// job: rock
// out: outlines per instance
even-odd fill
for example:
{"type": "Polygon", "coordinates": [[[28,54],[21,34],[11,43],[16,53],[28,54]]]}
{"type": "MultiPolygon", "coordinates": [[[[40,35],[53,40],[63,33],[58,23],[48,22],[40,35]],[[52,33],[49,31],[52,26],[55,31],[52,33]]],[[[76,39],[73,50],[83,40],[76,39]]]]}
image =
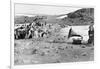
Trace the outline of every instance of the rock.
{"type": "Polygon", "coordinates": [[[86,48],[86,46],[84,45],[82,45],[81,48],[86,48]]]}
{"type": "Polygon", "coordinates": [[[83,56],[87,56],[88,54],[85,52],[81,54],[83,56]]]}

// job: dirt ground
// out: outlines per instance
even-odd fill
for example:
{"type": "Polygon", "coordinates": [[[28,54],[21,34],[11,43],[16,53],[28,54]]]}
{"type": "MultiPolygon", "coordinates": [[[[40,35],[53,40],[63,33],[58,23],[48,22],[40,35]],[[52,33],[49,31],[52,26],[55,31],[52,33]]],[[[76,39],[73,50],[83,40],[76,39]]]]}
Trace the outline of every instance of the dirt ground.
{"type": "Polygon", "coordinates": [[[58,63],[73,62],[88,61],[93,61],[94,59],[94,49],[93,45],[79,45],[69,44],[65,42],[57,42],[59,43],[55,42],[57,43],[53,42],[48,42],[48,40],[38,39],[24,39],[22,40],[15,40],[14,47],[14,63],[15,65],[19,65],[34,64],[38,64],[53,63],[58,63]]]}

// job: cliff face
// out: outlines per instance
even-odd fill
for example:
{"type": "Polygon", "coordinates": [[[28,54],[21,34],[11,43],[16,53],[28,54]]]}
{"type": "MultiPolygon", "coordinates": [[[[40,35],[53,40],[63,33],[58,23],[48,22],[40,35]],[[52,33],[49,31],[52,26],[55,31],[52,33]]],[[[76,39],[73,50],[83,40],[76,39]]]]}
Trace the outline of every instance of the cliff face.
{"type": "Polygon", "coordinates": [[[80,9],[74,12],[72,12],[66,15],[68,15],[68,17],[67,17],[63,19],[62,18],[62,22],[65,24],[72,25],[85,25],[94,24],[94,8],[82,8],[84,9],[80,9]]]}

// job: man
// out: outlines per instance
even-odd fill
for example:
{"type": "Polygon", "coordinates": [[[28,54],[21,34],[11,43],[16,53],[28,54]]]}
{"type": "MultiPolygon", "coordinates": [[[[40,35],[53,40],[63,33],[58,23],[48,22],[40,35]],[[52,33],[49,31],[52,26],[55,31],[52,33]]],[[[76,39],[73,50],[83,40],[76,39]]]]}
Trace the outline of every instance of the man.
{"type": "Polygon", "coordinates": [[[88,44],[89,44],[93,43],[94,45],[94,29],[92,24],[91,26],[90,24],[88,33],[89,37],[88,44]]]}

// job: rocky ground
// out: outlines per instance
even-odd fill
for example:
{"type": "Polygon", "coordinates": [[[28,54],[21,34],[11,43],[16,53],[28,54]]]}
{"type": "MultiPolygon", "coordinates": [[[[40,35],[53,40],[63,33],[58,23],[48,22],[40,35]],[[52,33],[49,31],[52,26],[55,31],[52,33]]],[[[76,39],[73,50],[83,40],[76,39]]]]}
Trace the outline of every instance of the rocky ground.
{"type": "Polygon", "coordinates": [[[94,59],[94,49],[93,45],[75,45],[64,42],[48,42],[49,38],[48,40],[40,39],[26,39],[22,40],[15,40],[14,51],[14,64],[17,65],[33,64],[38,64],[53,63],[60,63],[69,62],[73,62],[88,61],[93,61],[94,59]]]}
{"type": "MultiPolygon", "coordinates": [[[[54,63],[71,62],[90,61],[93,61],[94,59],[94,49],[93,45],[84,44],[80,45],[78,45],[70,44],[65,41],[61,40],[62,41],[53,41],[48,38],[49,39],[45,39],[41,38],[43,39],[27,39],[19,40],[15,40],[14,51],[14,61],[15,65],[33,64],[37,64],[54,63]]],[[[48,16],[41,17],[39,16],[33,17],[29,17],[25,16],[15,17],[14,23],[16,24],[25,23],[26,20],[26,23],[32,23],[34,21],[46,22],[45,21],[48,23],[53,23],[69,25],[73,26],[74,25],[87,25],[94,24],[94,9],[92,8],[82,8],[84,9],[80,9],[74,12],[68,13],[70,14],[64,14],[69,16],[62,19],[57,19],[56,20],[57,16],[50,16],[50,14],[48,19],[48,16]]]]}

